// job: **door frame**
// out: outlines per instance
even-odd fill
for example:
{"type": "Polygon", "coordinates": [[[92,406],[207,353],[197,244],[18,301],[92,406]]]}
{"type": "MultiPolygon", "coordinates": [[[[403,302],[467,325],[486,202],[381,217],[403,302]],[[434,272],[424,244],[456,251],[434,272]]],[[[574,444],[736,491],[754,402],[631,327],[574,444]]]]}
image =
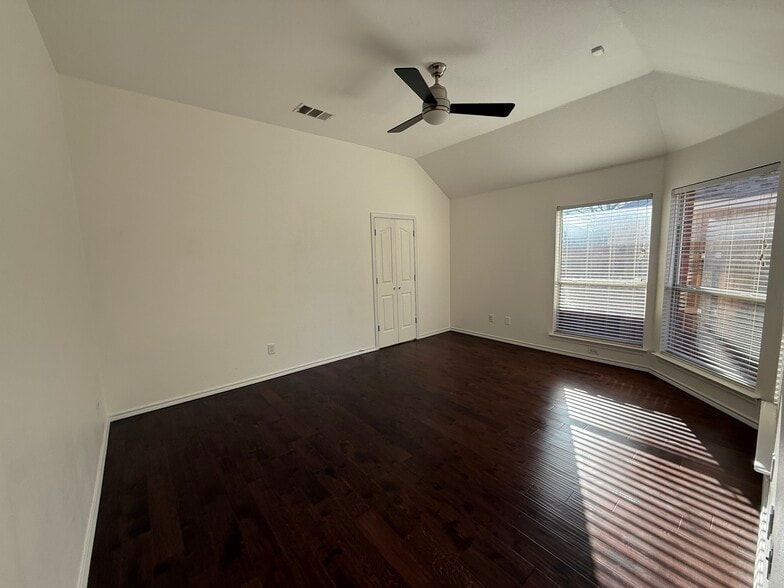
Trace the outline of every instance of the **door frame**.
{"type": "Polygon", "coordinates": [[[416,235],[417,227],[417,223],[416,216],[412,215],[396,213],[370,212],[370,218],[371,260],[374,317],[373,328],[375,344],[376,349],[379,349],[378,329],[379,319],[378,314],[377,297],[376,268],[375,264],[376,256],[376,248],[374,231],[376,218],[380,218],[409,220],[413,220],[414,240],[414,265],[415,287],[415,341],[419,338],[420,331],[419,316],[419,291],[418,268],[419,264],[418,257],[418,239],[416,235]]]}

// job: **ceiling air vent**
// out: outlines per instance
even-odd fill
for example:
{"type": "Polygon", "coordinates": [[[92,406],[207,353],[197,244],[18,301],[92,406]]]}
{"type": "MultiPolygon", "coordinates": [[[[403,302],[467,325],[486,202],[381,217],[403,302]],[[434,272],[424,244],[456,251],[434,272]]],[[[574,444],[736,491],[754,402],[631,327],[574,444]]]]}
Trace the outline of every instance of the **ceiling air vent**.
{"type": "Polygon", "coordinates": [[[301,103],[292,111],[314,118],[325,121],[333,117],[333,114],[324,111],[301,103]]]}

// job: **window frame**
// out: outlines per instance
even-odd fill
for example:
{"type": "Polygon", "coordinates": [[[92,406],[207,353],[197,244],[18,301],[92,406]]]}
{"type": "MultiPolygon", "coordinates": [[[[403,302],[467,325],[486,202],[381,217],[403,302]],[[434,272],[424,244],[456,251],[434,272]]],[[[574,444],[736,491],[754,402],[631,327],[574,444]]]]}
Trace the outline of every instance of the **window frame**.
{"type": "Polygon", "coordinates": [[[667,233],[664,237],[664,260],[665,265],[664,278],[661,288],[662,296],[661,300],[658,349],[653,355],[659,358],[709,380],[735,391],[754,398],[758,398],[757,389],[759,382],[759,362],[761,358],[761,346],[753,385],[727,375],[700,362],[668,349],[671,323],[667,308],[672,304],[673,293],[688,293],[721,297],[726,300],[747,302],[761,305],[764,314],[760,334],[764,338],[767,306],[767,289],[764,297],[757,295],[706,286],[695,287],[677,283],[677,279],[682,263],[678,254],[682,249],[684,229],[683,216],[683,207],[679,206],[680,197],[699,190],[703,190],[752,177],[778,171],[780,175],[774,210],[774,220],[772,238],[775,237],[775,227],[778,198],[781,187],[781,162],[776,162],[674,188],[670,191],[669,208],[667,219],[667,233]]]}
{"type": "MultiPolygon", "coordinates": [[[[615,198],[570,205],[557,205],[556,210],[556,232],[552,317],[550,336],[563,339],[600,345],[608,347],[640,352],[647,351],[646,342],[649,329],[648,321],[649,293],[651,266],[654,257],[651,245],[653,239],[654,217],[653,213],[654,203],[653,192],[635,196],[615,198]],[[595,337],[587,335],[557,330],[560,285],[565,282],[560,278],[562,261],[561,254],[563,229],[562,216],[563,211],[569,210],[620,203],[635,202],[645,200],[650,201],[651,215],[648,239],[648,257],[644,283],[623,283],[619,280],[618,287],[644,289],[642,336],[640,343],[627,342],[615,339],[595,337]]],[[[597,281],[594,285],[609,285],[607,281],[597,281]]],[[[588,281],[579,283],[589,285],[588,281]]]]}

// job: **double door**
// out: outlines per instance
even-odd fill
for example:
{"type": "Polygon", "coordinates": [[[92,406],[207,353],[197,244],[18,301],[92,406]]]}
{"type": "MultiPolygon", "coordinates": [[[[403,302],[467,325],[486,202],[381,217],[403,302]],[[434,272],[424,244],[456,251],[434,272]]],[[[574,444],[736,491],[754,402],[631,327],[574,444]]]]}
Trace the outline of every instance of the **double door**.
{"type": "Polygon", "coordinates": [[[373,224],[377,343],[379,348],[415,339],[417,315],[416,303],[415,232],[413,219],[374,217],[373,224]]]}

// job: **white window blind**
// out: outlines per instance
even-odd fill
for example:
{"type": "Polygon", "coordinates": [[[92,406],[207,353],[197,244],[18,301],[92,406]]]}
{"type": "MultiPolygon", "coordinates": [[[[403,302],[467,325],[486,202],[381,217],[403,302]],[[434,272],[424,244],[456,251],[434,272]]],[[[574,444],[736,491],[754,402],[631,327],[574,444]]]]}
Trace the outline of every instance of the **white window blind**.
{"type": "Polygon", "coordinates": [[[768,281],[769,266],[780,171],[776,165],[673,191],[672,213],[668,251],[669,271],[665,294],[661,347],[663,351],[721,376],[750,387],[756,384],[768,281]]]}
{"type": "Polygon", "coordinates": [[[647,197],[580,207],[559,209],[554,312],[554,332],[641,346],[643,342],[649,251],[652,199],[647,197]]]}

